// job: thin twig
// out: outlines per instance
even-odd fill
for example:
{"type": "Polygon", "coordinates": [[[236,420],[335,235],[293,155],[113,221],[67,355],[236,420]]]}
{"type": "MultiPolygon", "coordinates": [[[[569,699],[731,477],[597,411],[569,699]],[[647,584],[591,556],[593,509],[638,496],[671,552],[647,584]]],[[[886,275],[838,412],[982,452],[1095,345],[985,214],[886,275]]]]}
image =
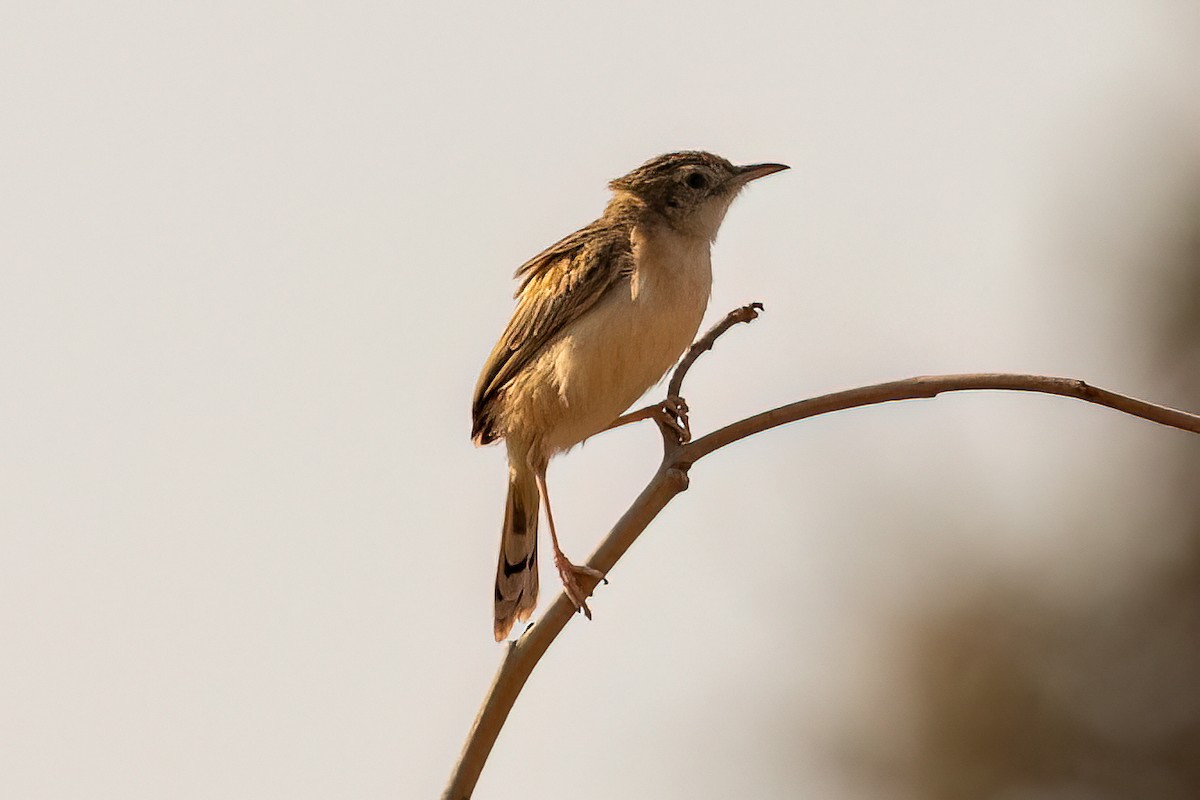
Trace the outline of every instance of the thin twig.
{"type": "MultiPolygon", "coordinates": [[[[1200,433],[1200,416],[1118,394],[1069,378],[1016,374],[964,374],[915,377],[806,399],[749,417],[680,447],[665,440],[664,459],[654,477],[589,558],[587,565],[607,574],[649,524],[677,494],[687,489],[689,468],[694,462],[728,445],[783,424],[837,411],[907,399],[931,398],[949,391],[986,390],[1030,391],[1069,397],[1102,405],[1133,416],[1194,433],[1200,433]]],[[[539,621],[508,649],[476,719],[443,796],[443,800],[467,800],[472,793],[501,728],[534,667],[574,614],[574,606],[564,593],[559,595],[539,621]]],[[[761,306],[756,304],[735,310],[693,345],[674,373],[669,390],[676,397],[690,365],[733,325],[753,319],[761,306]]],[[[596,581],[588,578],[580,582],[589,595],[596,581]]]]}
{"type": "Polygon", "coordinates": [[[730,311],[726,317],[690,346],[676,368],[668,385],[668,397],[681,397],[683,381],[694,362],[705,352],[711,349],[718,338],[735,325],[752,322],[765,307],[759,301],[730,311]]]}

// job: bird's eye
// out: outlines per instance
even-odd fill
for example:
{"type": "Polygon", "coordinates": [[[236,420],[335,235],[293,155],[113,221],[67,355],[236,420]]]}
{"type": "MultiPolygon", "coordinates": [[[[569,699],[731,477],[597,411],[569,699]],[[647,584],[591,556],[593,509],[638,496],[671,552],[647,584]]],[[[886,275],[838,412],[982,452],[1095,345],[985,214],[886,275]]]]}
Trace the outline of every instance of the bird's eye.
{"type": "Polygon", "coordinates": [[[691,188],[699,190],[707,187],[708,181],[704,174],[697,172],[693,172],[688,175],[685,180],[686,184],[691,188]]]}

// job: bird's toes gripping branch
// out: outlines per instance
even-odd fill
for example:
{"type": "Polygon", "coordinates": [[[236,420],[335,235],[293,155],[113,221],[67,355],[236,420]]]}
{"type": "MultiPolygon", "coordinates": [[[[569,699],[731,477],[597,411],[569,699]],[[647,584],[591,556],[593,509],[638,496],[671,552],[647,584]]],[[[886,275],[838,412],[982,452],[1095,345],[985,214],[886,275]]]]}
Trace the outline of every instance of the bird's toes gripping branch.
{"type": "Polygon", "coordinates": [[[659,413],[654,417],[665,436],[674,437],[679,444],[685,444],[691,440],[692,436],[688,414],[689,408],[685,400],[678,396],[668,396],[659,407],[659,413]]]}
{"type": "Polygon", "coordinates": [[[588,619],[592,618],[591,612],[585,601],[592,592],[584,590],[580,583],[580,578],[591,578],[596,583],[602,581],[607,582],[602,572],[593,568],[571,563],[560,551],[555,553],[554,561],[566,594],[573,604],[578,612],[582,612],[588,619]]]}

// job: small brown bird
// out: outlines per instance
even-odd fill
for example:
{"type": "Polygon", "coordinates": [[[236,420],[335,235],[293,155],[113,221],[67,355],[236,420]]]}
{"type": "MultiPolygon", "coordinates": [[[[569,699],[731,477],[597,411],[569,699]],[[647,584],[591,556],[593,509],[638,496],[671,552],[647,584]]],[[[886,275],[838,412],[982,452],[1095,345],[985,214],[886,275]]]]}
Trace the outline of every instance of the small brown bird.
{"type": "Polygon", "coordinates": [[[558,242],[518,268],[515,313],[484,366],[474,393],[472,438],[478,446],[506,439],[509,465],[509,484],[494,594],[495,640],[504,640],[515,622],[529,620],[538,596],[537,537],[540,501],[544,499],[557,571],[574,606],[591,617],[578,578],[583,575],[602,577],[594,570],[572,564],[559,547],[545,479],[549,458],[616,424],[648,417],[648,412],[619,416],[674,364],[696,336],[712,290],[710,247],[731,202],[748,182],[788,167],[771,163],[738,166],[707,152],[689,151],[661,155],[608,185],[614,194],[601,218],[558,242]]]}

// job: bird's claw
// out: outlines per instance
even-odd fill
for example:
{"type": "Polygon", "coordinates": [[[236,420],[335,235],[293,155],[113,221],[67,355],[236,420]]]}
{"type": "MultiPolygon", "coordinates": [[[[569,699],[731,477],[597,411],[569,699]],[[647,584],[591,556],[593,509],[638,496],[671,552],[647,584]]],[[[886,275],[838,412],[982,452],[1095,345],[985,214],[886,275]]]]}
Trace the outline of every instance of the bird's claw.
{"type": "Polygon", "coordinates": [[[663,401],[659,407],[660,413],[654,417],[665,434],[668,430],[679,444],[685,444],[690,441],[692,437],[688,415],[689,407],[683,398],[676,396],[670,396],[663,401]]]}
{"type": "Polygon", "coordinates": [[[584,576],[607,583],[607,580],[602,572],[591,567],[576,565],[560,554],[555,554],[555,564],[566,594],[575,607],[577,612],[582,612],[589,620],[593,617],[586,601],[588,594],[584,592],[579,583],[579,578],[584,576]]]}

